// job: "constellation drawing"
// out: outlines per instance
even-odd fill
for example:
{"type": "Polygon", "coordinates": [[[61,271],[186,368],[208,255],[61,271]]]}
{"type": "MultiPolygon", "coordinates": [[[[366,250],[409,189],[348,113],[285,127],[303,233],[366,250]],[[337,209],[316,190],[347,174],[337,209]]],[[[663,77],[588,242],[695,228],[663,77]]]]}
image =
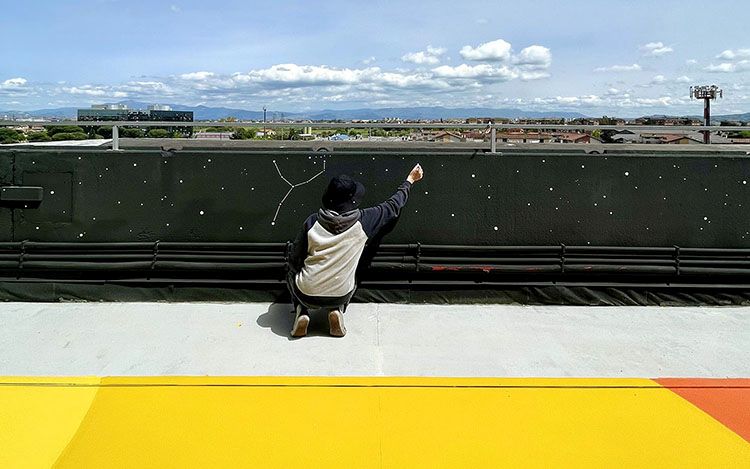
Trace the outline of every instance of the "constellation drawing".
{"type": "Polygon", "coordinates": [[[281,200],[278,205],[271,225],[275,225],[277,219],[281,208],[286,200],[295,188],[309,183],[324,173],[326,169],[326,162],[324,158],[323,162],[323,166],[322,170],[307,180],[296,184],[292,184],[289,180],[284,177],[278,165],[274,159],[273,163],[281,179],[288,184],[290,188],[281,200]]]}

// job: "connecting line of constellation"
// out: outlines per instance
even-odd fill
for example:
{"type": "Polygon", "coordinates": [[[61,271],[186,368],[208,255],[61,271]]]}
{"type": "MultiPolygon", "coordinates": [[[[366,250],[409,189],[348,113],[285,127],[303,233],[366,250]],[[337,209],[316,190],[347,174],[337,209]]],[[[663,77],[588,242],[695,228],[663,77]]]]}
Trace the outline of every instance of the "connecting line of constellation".
{"type": "Polygon", "coordinates": [[[326,162],[327,161],[323,160],[323,169],[319,172],[306,181],[295,184],[293,184],[283,176],[275,160],[272,161],[281,179],[288,184],[290,188],[282,199],[278,205],[271,225],[275,225],[279,212],[282,206],[285,201],[295,188],[309,183],[325,172],[326,168],[326,162]]]}

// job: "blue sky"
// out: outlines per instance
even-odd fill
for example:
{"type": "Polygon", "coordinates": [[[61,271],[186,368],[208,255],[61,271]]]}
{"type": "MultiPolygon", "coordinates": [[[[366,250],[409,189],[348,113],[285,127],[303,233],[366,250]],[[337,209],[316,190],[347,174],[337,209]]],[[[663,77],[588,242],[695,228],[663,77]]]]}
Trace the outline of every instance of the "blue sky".
{"type": "Polygon", "coordinates": [[[226,0],[214,6],[204,1],[42,0],[5,4],[0,20],[2,64],[0,68],[0,110],[26,110],[128,100],[187,104],[287,111],[401,106],[514,107],[532,110],[570,110],[592,115],[634,116],[652,113],[701,114],[702,107],[688,98],[689,85],[716,83],[725,89],[725,98],[714,105],[715,113],[750,112],[750,37],[747,33],[745,2],[738,0],[707,3],[692,1],[515,1],[313,1],[257,2],[226,0]],[[704,25],[695,12],[705,6],[711,11],[704,25]]]}

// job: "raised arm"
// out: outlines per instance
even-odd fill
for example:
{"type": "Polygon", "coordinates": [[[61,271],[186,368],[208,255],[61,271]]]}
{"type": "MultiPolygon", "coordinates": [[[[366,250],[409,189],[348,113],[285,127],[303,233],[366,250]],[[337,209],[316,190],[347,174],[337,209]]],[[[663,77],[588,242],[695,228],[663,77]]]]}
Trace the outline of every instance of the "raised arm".
{"type": "Polygon", "coordinates": [[[389,225],[399,217],[402,208],[406,205],[412,185],[422,179],[424,173],[421,167],[418,163],[411,171],[404,182],[399,186],[394,194],[382,203],[376,206],[368,208],[362,210],[362,216],[361,221],[365,232],[369,238],[376,236],[380,230],[389,225]]]}

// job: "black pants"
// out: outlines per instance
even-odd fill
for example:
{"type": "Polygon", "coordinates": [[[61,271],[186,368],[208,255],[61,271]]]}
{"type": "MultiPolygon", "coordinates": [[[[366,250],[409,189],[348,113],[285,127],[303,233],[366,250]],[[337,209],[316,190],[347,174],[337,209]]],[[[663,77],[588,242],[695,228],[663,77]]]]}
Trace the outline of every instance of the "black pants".
{"type": "Polygon", "coordinates": [[[308,296],[301,292],[297,286],[295,280],[296,274],[290,269],[287,275],[287,286],[291,296],[295,311],[300,303],[305,310],[318,309],[337,309],[342,313],[344,313],[356,289],[354,289],[346,295],[338,297],[316,296],[308,296]]]}

